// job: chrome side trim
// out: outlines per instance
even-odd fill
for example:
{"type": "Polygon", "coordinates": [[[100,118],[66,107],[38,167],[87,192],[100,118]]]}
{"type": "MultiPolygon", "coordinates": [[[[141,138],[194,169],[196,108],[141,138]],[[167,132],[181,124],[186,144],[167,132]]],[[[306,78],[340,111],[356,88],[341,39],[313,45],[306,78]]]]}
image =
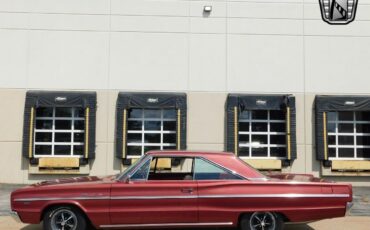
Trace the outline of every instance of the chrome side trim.
{"type": "Polygon", "coordinates": [[[288,194],[250,194],[230,195],[201,195],[197,197],[201,198],[344,198],[349,197],[349,194],[299,194],[292,193],[288,194]]]}
{"type": "Polygon", "coordinates": [[[21,220],[17,212],[15,211],[10,211],[10,215],[17,223],[21,223],[21,220]]]}
{"type": "Polygon", "coordinates": [[[14,199],[14,201],[18,202],[22,202],[39,201],[47,201],[64,200],[110,200],[110,197],[108,196],[99,196],[95,197],[43,197],[25,198],[20,198],[14,199]]]}
{"type": "Polygon", "coordinates": [[[93,197],[56,197],[44,198],[46,197],[38,198],[37,197],[31,198],[19,198],[14,200],[18,202],[35,201],[43,201],[66,200],[143,200],[166,199],[193,199],[202,198],[206,199],[229,198],[347,198],[351,196],[348,194],[303,194],[289,193],[287,194],[233,194],[227,195],[229,194],[219,195],[200,195],[178,196],[117,196],[111,197],[107,196],[93,197]]]}
{"type": "Polygon", "coordinates": [[[188,196],[119,196],[111,197],[111,200],[143,200],[160,199],[196,199],[200,196],[194,195],[190,195],[188,196]]]}
{"type": "Polygon", "coordinates": [[[233,225],[233,222],[216,222],[214,223],[172,223],[152,224],[129,224],[109,225],[101,225],[98,227],[103,228],[127,228],[144,227],[142,228],[149,227],[179,227],[183,226],[190,227],[195,226],[193,227],[202,226],[229,226],[233,225]]]}

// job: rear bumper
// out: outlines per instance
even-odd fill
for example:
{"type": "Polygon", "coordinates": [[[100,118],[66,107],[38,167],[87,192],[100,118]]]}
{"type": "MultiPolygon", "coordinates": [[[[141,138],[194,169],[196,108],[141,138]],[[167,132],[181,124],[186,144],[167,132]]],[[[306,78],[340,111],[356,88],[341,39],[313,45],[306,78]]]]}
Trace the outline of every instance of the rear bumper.
{"type": "Polygon", "coordinates": [[[352,208],[354,203],[352,202],[347,202],[346,206],[346,210],[345,214],[346,216],[349,215],[350,211],[352,208]]]}
{"type": "Polygon", "coordinates": [[[21,223],[21,220],[17,212],[16,211],[12,211],[11,210],[10,215],[17,223],[21,223]]]}

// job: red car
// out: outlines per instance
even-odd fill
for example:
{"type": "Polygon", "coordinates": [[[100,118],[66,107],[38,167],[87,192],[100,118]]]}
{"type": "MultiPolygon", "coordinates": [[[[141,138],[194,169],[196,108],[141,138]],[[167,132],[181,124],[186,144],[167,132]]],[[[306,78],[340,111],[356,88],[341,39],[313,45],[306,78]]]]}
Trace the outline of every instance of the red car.
{"type": "Polygon", "coordinates": [[[42,182],[14,191],[11,195],[12,214],[23,222],[36,224],[42,221],[45,229],[61,229],[65,230],[88,229],[91,225],[96,228],[112,228],[181,227],[211,227],[238,226],[243,230],[267,230],[282,229],[284,222],[303,222],[343,216],[352,204],[352,186],[348,184],[328,182],[310,175],[283,174],[266,177],[231,153],[219,153],[176,151],[152,151],[143,156],[124,172],[115,176],[103,177],[83,177],[42,182]]]}

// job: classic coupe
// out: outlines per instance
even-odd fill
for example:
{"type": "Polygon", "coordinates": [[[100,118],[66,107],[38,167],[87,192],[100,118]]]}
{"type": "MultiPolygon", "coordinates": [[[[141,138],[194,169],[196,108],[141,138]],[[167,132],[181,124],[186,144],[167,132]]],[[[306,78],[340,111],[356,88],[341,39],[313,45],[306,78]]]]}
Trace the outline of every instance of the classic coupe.
{"type": "Polygon", "coordinates": [[[75,230],[95,228],[115,228],[130,229],[137,228],[238,227],[243,230],[271,230],[282,229],[284,223],[304,222],[344,216],[352,204],[352,185],[332,182],[308,175],[288,174],[277,174],[265,176],[231,153],[219,152],[151,151],[140,158],[121,174],[105,177],[90,176],[41,182],[14,191],[11,195],[11,206],[13,216],[23,222],[35,224],[43,221],[44,230],[75,230]]]}

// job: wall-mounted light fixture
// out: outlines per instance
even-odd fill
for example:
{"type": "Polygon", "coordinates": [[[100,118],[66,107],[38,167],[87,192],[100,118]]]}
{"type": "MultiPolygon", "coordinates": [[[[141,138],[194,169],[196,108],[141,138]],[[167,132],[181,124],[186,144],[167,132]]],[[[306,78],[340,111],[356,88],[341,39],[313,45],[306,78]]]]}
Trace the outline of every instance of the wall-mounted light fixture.
{"type": "Polygon", "coordinates": [[[206,7],[205,5],[203,9],[204,13],[210,13],[212,10],[212,6],[207,5],[206,7]]]}

